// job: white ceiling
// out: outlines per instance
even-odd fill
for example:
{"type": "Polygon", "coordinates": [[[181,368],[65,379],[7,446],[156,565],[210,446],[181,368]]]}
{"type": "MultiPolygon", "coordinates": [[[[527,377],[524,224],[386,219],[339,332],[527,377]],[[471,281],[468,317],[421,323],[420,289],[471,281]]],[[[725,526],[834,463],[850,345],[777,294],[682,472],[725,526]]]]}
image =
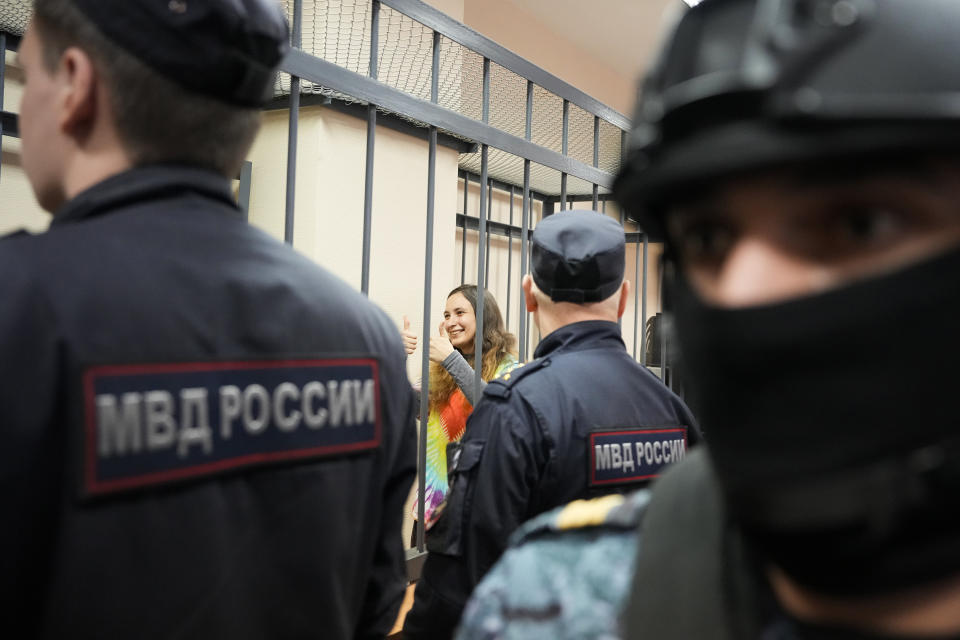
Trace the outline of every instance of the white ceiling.
{"type": "Polygon", "coordinates": [[[667,17],[674,11],[681,11],[687,6],[680,0],[509,0],[518,6],[537,16],[544,25],[553,31],[563,34],[584,50],[619,74],[633,79],[645,68],[654,49],[659,42],[658,38],[667,17]]]}

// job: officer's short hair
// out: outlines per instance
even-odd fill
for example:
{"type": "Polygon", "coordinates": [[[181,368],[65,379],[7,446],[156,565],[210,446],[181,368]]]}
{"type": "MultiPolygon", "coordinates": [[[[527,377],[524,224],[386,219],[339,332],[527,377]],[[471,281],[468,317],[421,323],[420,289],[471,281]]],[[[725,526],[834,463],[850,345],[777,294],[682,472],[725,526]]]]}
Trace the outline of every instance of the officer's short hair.
{"type": "Polygon", "coordinates": [[[44,64],[51,71],[55,70],[61,56],[68,47],[76,46],[86,51],[109,86],[110,102],[121,140],[135,164],[177,163],[208,168],[229,177],[237,174],[259,128],[260,114],[258,109],[239,107],[185,89],[167,79],[112,42],[69,0],[35,0],[33,26],[41,34],[44,64]]]}

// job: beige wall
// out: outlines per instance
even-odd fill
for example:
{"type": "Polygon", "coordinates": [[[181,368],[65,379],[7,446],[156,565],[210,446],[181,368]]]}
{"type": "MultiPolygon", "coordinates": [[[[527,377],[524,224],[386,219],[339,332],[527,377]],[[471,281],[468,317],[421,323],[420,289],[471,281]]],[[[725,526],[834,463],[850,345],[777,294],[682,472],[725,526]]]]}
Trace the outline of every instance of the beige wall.
{"type": "Polygon", "coordinates": [[[464,0],[425,0],[426,4],[430,5],[449,16],[460,22],[464,22],[464,0]]]}
{"type": "MultiPolygon", "coordinates": [[[[509,0],[464,0],[464,23],[484,35],[598,100],[627,115],[632,112],[634,100],[635,78],[618,73],[572,42],[561,33],[551,29],[542,23],[536,15],[521,8],[509,0]]],[[[584,2],[584,19],[592,19],[589,3],[584,2]]],[[[577,25],[570,25],[570,29],[575,29],[577,25]]]]}
{"type": "MultiPolygon", "coordinates": [[[[359,289],[361,280],[366,121],[325,107],[302,108],[299,126],[294,246],[359,289]]],[[[381,126],[377,130],[374,166],[370,279],[370,298],[386,310],[399,328],[405,313],[418,330],[422,325],[426,217],[428,142],[381,126]]],[[[269,111],[249,157],[253,164],[250,221],[276,237],[283,239],[285,200],[288,111],[269,111]]],[[[438,145],[435,209],[434,245],[431,328],[441,318],[446,292],[459,282],[459,275],[445,267],[453,262],[457,181],[457,151],[438,145]]],[[[407,362],[411,380],[420,377],[419,349],[407,362]]]]}

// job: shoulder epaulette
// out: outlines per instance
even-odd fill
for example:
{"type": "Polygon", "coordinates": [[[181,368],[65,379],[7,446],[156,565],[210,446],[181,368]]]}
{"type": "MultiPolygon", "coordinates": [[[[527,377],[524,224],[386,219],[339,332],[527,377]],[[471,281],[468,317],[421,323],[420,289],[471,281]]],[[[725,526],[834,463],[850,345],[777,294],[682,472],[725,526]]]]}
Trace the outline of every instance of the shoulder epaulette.
{"type": "Polygon", "coordinates": [[[542,535],[561,535],[565,532],[574,531],[584,531],[592,529],[633,530],[639,526],[644,512],[649,500],[649,490],[641,490],[629,495],[613,494],[590,500],[577,500],[566,505],[540,515],[533,519],[516,532],[511,543],[515,545],[542,535]]]}
{"type": "Polygon", "coordinates": [[[500,376],[488,382],[483,394],[499,398],[504,398],[509,397],[511,388],[520,380],[535,372],[549,365],[550,361],[549,358],[540,358],[516,367],[500,376]]]}

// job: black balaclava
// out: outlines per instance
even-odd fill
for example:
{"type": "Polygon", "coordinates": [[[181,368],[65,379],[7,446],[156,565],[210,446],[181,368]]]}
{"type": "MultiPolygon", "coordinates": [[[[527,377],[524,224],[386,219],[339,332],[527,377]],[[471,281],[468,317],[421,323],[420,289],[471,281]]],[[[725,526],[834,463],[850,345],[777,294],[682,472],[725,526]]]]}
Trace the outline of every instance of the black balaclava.
{"type": "Polygon", "coordinates": [[[863,595],[922,584],[960,572],[960,414],[956,400],[957,377],[950,373],[960,362],[960,336],[956,330],[960,312],[960,248],[917,264],[820,294],[771,305],[727,310],[704,304],[681,279],[674,294],[676,321],[689,397],[710,437],[708,445],[730,509],[754,545],[798,582],[826,593],[863,595]]]}

